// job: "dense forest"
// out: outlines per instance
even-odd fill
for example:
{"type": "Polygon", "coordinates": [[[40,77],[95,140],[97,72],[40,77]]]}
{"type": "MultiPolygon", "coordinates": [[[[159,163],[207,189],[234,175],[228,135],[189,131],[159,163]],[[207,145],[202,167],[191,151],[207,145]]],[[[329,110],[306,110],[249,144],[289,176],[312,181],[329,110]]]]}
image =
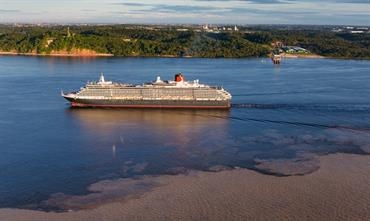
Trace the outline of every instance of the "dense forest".
{"type": "Polygon", "coordinates": [[[166,26],[161,27],[149,26],[117,25],[75,26],[13,26],[1,25],[0,30],[0,51],[5,52],[42,54],[47,55],[62,51],[70,53],[79,49],[87,49],[98,53],[111,54],[118,56],[142,56],[207,57],[211,58],[224,57],[230,58],[267,56],[274,48],[273,43],[279,41],[286,45],[292,45],[304,48],[315,54],[329,57],[370,59],[370,33],[357,34],[333,32],[329,30],[313,30],[305,29],[293,30],[246,28],[235,31],[231,30],[225,31],[206,31],[201,28],[166,26]]]}

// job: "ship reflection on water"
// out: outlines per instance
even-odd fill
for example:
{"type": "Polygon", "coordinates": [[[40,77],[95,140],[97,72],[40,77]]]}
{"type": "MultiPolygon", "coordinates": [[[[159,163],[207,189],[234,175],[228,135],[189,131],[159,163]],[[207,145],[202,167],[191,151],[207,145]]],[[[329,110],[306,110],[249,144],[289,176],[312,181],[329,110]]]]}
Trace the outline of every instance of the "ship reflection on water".
{"type": "Polygon", "coordinates": [[[127,176],[139,174],[156,173],[175,173],[190,169],[205,169],[209,167],[211,162],[208,156],[213,152],[225,147],[223,144],[227,139],[228,133],[229,111],[225,110],[199,110],[135,109],[88,109],[70,108],[66,112],[84,132],[81,137],[84,143],[90,143],[90,147],[87,151],[94,151],[101,153],[111,151],[116,162],[122,165],[118,176],[127,176]]]}
{"type": "Polygon", "coordinates": [[[207,124],[217,125],[221,125],[227,122],[229,114],[229,110],[191,110],[183,109],[179,110],[161,109],[106,109],[84,108],[69,108],[67,112],[77,119],[89,129],[108,129],[107,125],[130,125],[134,124],[140,126],[144,125],[147,126],[151,125],[155,127],[161,128],[166,126],[189,127],[202,125],[207,127],[207,124]]]}

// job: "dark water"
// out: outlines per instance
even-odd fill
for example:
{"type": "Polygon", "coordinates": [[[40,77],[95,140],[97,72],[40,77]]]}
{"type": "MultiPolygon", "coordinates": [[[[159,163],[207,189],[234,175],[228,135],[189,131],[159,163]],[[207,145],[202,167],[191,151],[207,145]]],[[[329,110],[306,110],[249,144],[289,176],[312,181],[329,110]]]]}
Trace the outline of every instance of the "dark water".
{"type": "Polygon", "coordinates": [[[209,170],[217,166],[255,168],[257,160],[290,159],[307,155],[319,155],[340,152],[368,154],[370,141],[370,61],[362,61],[321,59],[284,59],[280,67],[274,67],[268,59],[177,59],[147,58],[99,58],[95,59],[16,57],[0,56],[0,207],[25,207],[37,204],[54,193],[83,194],[89,184],[102,180],[146,174],[174,174],[189,169],[209,170]],[[150,110],[70,109],[67,103],[60,95],[60,90],[76,90],[88,81],[97,79],[103,71],[107,80],[135,83],[152,80],[159,74],[164,79],[170,79],[174,73],[183,72],[187,79],[198,79],[204,83],[223,86],[233,94],[233,108],[229,111],[150,110]]]}

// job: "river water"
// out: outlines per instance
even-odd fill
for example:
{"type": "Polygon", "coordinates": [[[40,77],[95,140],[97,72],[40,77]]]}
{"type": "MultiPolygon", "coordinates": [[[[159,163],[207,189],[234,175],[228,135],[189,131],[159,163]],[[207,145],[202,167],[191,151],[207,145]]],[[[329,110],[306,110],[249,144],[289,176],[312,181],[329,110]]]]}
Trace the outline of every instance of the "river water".
{"type": "Polygon", "coordinates": [[[215,170],[238,167],[250,168],[266,174],[281,175],[306,174],[316,169],[315,156],[340,152],[362,154],[370,154],[370,61],[323,59],[285,59],[280,66],[275,66],[266,58],[246,59],[118,58],[65,58],[0,56],[0,207],[40,208],[40,203],[55,193],[74,194],[85,194],[87,186],[100,180],[151,174],[176,174],[191,170],[215,170]],[[151,81],[160,75],[162,79],[172,79],[175,73],[182,72],[188,80],[199,79],[201,83],[223,86],[233,95],[233,108],[229,111],[164,110],[124,109],[71,109],[68,104],[60,95],[60,91],[77,90],[89,80],[96,80],[103,71],[107,80],[135,83],[151,81]],[[261,166],[261,162],[276,162],[286,161],[295,166],[294,170],[272,169],[261,166]]]}

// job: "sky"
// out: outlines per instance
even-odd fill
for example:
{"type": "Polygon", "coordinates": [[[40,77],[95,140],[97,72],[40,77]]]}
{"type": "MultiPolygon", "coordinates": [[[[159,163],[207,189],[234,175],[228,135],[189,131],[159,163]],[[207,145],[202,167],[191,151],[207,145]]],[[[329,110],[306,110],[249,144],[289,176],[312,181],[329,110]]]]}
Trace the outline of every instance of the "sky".
{"type": "Polygon", "coordinates": [[[370,0],[247,0],[159,0],[155,1],[133,0],[0,0],[0,23],[114,23],[127,24],[131,23],[142,24],[237,24],[241,25],[256,24],[304,24],[327,25],[363,25],[370,26],[370,0]]]}

